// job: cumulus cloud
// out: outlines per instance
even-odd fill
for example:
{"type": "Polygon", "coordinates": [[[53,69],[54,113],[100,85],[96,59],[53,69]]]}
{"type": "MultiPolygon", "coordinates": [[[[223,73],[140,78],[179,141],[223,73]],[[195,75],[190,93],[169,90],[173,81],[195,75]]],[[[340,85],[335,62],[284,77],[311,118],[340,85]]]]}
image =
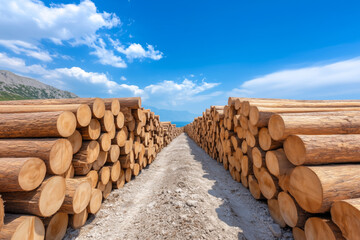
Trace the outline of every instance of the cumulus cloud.
{"type": "MultiPolygon", "coordinates": [[[[49,40],[60,46],[66,43],[73,47],[81,45],[86,45],[91,49],[90,54],[95,56],[99,59],[99,63],[119,68],[126,68],[127,65],[122,57],[115,54],[113,45],[107,46],[103,39],[104,36],[111,36],[98,30],[104,29],[110,29],[121,26],[120,18],[114,13],[100,12],[91,0],[84,0],[77,4],[52,4],[48,7],[40,0],[11,0],[0,3],[0,45],[17,54],[22,54],[46,62],[51,61],[53,56],[62,56],[56,52],[51,55],[46,50],[41,50],[44,40],[49,40]]],[[[142,59],[146,58],[157,60],[162,59],[163,53],[157,50],[151,45],[147,45],[146,49],[137,43],[131,43],[127,48],[117,43],[116,53],[124,54],[126,59],[130,62],[134,59],[142,59]]],[[[115,42],[120,43],[117,39],[115,42]]]]}
{"type": "Polygon", "coordinates": [[[237,95],[257,97],[277,97],[300,98],[313,98],[331,96],[339,96],[345,93],[357,92],[360,93],[360,58],[346,60],[324,65],[314,66],[297,69],[283,70],[272,73],[246,81],[238,88],[233,89],[228,95],[237,95]]]}
{"type": "Polygon", "coordinates": [[[77,4],[53,4],[49,7],[45,6],[43,2],[39,1],[25,0],[11,0],[0,3],[0,38],[6,40],[21,40],[27,42],[36,42],[45,39],[51,39],[55,44],[60,44],[64,41],[71,40],[75,42],[81,42],[95,35],[100,28],[111,28],[117,26],[121,23],[119,18],[114,13],[99,13],[94,3],[89,0],[85,0],[77,4]]]}
{"type": "Polygon", "coordinates": [[[127,65],[123,59],[119,56],[114,55],[114,53],[112,50],[108,50],[106,49],[106,45],[103,39],[99,38],[97,42],[98,43],[91,43],[91,45],[94,49],[94,51],[90,53],[94,55],[95,55],[99,58],[99,62],[104,65],[110,65],[119,68],[125,68],[128,66],[127,65]]]}
{"type": "Polygon", "coordinates": [[[125,81],[128,79],[124,76],[122,76],[121,75],[120,80],[125,81]]]}
{"type": "Polygon", "coordinates": [[[126,47],[120,44],[121,43],[117,40],[115,41],[111,39],[110,40],[118,52],[126,55],[126,56],[129,60],[138,59],[142,59],[147,58],[155,60],[159,60],[163,57],[163,53],[158,50],[155,50],[154,46],[147,44],[147,49],[146,51],[142,45],[137,43],[133,43],[126,47]]]}

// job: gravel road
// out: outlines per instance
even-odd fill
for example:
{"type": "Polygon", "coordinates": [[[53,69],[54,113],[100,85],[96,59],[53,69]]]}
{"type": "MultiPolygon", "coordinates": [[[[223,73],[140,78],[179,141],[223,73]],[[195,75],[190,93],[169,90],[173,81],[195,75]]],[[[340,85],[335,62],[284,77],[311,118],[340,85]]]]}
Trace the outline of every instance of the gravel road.
{"type": "Polygon", "coordinates": [[[120,189],[113,191],[107,200],[103,203],[102,208],[95,217],[91,216],[84,227],[79,230],[68,229],[65,239],[77,239],[81,240],[96,239],[242,239],[293,239],[289,230],[283,230],[271,219],[266,203],[254,200],[248,190],[232,179],[230,175],[221,165],[211,158],[185,134],[181,134],[159,154],[154,162],[137,177],[120,189]]]}

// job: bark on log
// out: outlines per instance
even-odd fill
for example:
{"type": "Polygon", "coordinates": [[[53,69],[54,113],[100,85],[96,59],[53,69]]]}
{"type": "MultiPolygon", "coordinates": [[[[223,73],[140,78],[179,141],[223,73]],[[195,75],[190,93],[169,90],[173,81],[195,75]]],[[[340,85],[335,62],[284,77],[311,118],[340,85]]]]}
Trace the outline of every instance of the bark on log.
{"type": "Polygon", "coordinates": [[[41,159],[37,158],[0,158],[0,192],[30,191],[33,190],[39,186],[43,180],[46,174],[46,168],[45,164],[41,159]]]}
{"type": "Polygon", "coordinates": [[[62,111],[58,112],[50,112],[18,113],[0,114],[0,138],[25,138],[48,137],[67,137],[71,136],[74,132],[77,124],[75,116],[72,112],[66,111],[62,111]]]}
{"type": "Polygon", "coordinates": [[[62,174],[69,168],[73,154],[72,147],[71,143],[66,139],[52,139],[0,139],[0,157],[30,157],[28,156],[41,158],[45,162],[47,169],[48,174],[62,174]]]}
{"type": "Polygon", "coordinates": [[[343,163],[360,162],[360,147],[359,143],[360,139],[360,134],[346,134],[344,135],[292,135],[287,138],[284,143],[284,149],[289,161],[295,165],[317,165],[333,163],[343,163]]]}
{"type": "Polygon", "coordinates": [[[315,112],[312,114],[276,114],[271,117],[269,121],[269,132],[271,136],[274,140],[283,140],[290,135],[294,134],[311,135],[318,135],[341,134],[360,134],[360,112],[354,115],[350,115],[346,112],[342,112],[342,114],[329,112],[328,114],[319,114],[315,112]]]}
{"type": "Polygon", "coordinates": [[[103,117],[104,115],[105,109],[105,105],[103,100],[99,98],[69,98],[67,99],[38,99],[26,100],[6,101],[2,101],[1,104],[8,105],[54,105],[75,104],[88,104],[91,109],[94,116],[99,119],[103,117]]]}
{"type": "Polygon", "coordinates": [[[6,212],[17,213],[26,213],[44,217],[48,217],[52,215],[59,210],[64,200],[66,187],[65,180],[63,177],[58,176],[54,176],[47,179],[42,183],[40,187],[35,190],[27,192],[12,192],[3,194],[3,198],[6,202],[5,209],[6,212]]]}
{"type": "Polygon", "coordinates": [[[67,111],[71,112],[75,114],[78,126],[79,127],[83,127],[87,126],[90,122],[92,115],[92,114],[91,110],[89,106],[85,104],[65,104],[63,105],[18,105],[15,107],[12,105],[0,105],[0,113],[29,113],[52,112],[67,111]]]}

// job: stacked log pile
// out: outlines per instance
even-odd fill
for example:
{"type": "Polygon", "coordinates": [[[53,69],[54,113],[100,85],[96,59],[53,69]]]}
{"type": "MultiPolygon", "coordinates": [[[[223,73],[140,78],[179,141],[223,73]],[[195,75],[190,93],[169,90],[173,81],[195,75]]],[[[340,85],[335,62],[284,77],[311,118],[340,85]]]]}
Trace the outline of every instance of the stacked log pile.
{"type": "Polygon", "coordinates": [[[282,227],[290,226],[293,230],[294,239],[360,239],[360,164],[360,100],[346,100],[342,101],[330,100],[317,101],[301,100],[269,99],[237,98],[230,97],[226,106],[212,106],[185,128],[186,133],[214,159],[223,164],[224,168],[229,171],[234,180],[241,182],[243,186],[247,187],[255,199],[267,201],[269,211],[274,220],[282,227]]]}
{"type": "Polygon", "coordinates": [[[141,108],[141,98],[115,98],[111,99],[89,98],[78,98],[74,99],[56,99],[9,101],[0,102],[0,239],[62,239],[69,224],[74,228],[79,228],[85,224],[89,214],[96,214],[100,209],[103,199],[107,198],[113,189],[121,188],[149,164],[153,162],[158,152],[183,131],[170,123],[159,121],[159,117],[149,110],[141,108]]]}

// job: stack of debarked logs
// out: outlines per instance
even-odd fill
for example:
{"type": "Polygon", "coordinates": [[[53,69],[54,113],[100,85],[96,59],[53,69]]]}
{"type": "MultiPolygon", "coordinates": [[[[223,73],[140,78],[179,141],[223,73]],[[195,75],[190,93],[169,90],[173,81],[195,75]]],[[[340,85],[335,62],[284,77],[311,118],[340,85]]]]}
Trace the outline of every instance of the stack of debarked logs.
{"type": "Polygon", "coordinates": [[[58,99],[7,101],[0,102],[0,239],[62,239],[66,231],[68,224],[74,228],[79,228],[85,224],[89,214],[94,214],[99,211],[103,200],[108,197],[112,189],[121,188],[156,158],[156,154],[181,132],[179,128],[159,121],[159,117],[149,110],[141,108],[141,98],[134,98],[114,98],[110,99],[90,98],[58,99]]]}
{"type": "Polygon", "coordinates": [[[232,177],[249,189],[254,198],[267,200],[269,210],[272,217],[281,227],[290,226],[293,230],[294,239],[360,239],[360,100],[328,100],[318,101],[274,99],[238,98],[230,97],[227,106],[213,106],[184,128],[188,135],[212,157],[223,164],[224,168],[229,170],[232,177]]]}

